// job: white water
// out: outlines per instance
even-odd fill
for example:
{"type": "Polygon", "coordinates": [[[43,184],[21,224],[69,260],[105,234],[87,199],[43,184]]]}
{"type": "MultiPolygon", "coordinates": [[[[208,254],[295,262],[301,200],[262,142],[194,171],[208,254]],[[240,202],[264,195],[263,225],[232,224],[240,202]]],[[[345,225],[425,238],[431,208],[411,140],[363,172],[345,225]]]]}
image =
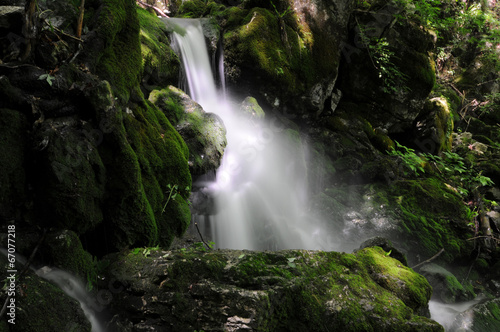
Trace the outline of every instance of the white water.
{"type": "MultiPolygon", "coordinates": [[[[30,267],[38,276],[55,284],[67,295],[79,302],[82,309],[85,315],[91,324],[92,328],[92,332],[104,332],[105,330],[97,318],[93,308],[96,308],[96,301],[87,291],[83,283],[79,279],[67,272],[56,268],[50,268],[46,266],[39,269],[36,269],[31,266],[30,267]]],[[[16,262],[24,266],[27,261],[22,255],[15,253],[16,262]]],[[[7,257],[7,250],[4,248],[0,248],[0,252],[7,257]]],[[[68,330],[73,330],[76,326],[68,326],[68,330]]]]}
{"type": "MultiPolygon", "coordinates": [[[[263,250],[290,249],[331,249],[320,243],[320,222],[310,218],[308,208],[307,177],[304,156],[304,149],[300,143],[294,143],[277,121],[266,123],[242,115],[240,110],[225,99],[225,90],[219,91],[214,81],[201,24],[197,20],[175,19],[167,19],[166,23],[181,26],[172,30],[185,31],[182,35],[174,32],[175,46],[180,51],[191,98],[200,104],[206,112],[215,113],[221,117],[226,127],[228,144],[225,151],[221,165],[217,172],[215,181],[204,184],[215,198],[218,213],[209,217],[212,231],[212,238],[218,248],[263,250]]],[[[219,61],[219,71],[223,72],[223,65],[219,61]]]]}
{"type": "Polygon", "coordinates": [[[431,300],[429,303],[429,307],[431,314],[431,318],[441,324],[445,329],[445,331],[469,331],[472,326],[473,317],[473,313],[466,311],[485,298],[479,297],[473,300],[465,302],[451,304],[447,304],[431,300]]]}

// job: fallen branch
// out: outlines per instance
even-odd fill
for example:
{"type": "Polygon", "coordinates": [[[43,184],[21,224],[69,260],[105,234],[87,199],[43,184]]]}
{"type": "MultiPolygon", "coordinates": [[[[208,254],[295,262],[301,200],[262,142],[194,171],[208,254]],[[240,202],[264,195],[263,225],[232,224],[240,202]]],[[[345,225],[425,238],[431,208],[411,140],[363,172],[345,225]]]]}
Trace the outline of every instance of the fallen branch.
{"type": "Polygon", "coordinates": [[[207,248],[208,250],[212,249],[210,245],[208,244],[207,243],[204,239],[199,229],[198,224],[199,223],[195,222],[195,226],[197,230],[201,240],[207,248]]]}
{"type": "Polygon", "coordinates": [[[414,269],[422,265],[430,262],[435,259],[442,254],[445,250],[443,247],[438,253],[427,260],[420,263],[412,267],[412,269],[414,269]]]}
{"type": "Polygon", "coordinates": [[[168,16],[160,9],[159,8],[149,4],[145,3],[141,1],[138,0],[136,1],[138,5],[145,9],[147,8],[151,8],[152,9],[160,16],[168,18],[170,16],[168,16]]]}

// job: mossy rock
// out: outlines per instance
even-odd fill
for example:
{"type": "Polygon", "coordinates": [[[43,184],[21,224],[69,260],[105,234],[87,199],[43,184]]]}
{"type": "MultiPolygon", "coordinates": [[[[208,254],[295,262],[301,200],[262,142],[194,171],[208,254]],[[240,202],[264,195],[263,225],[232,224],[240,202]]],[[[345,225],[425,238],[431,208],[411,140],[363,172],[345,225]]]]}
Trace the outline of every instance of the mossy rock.
{"type": "Polygon", "coordinates": [[[0,219],[7,220],[14,220],[20,218],[24,209],[23,205],[26,198],[26,170],[25,166],[26,150],[28,142],[28,123],[26,117],[19,111],[7,109],[0,109],[0,209],[0,219]]]}
{"type": "Polygon", "coordinates": [[[106,143],[98,147],[106,167],[109,171],[106,186],[107,192],[118,194],[106,196],[105,224],[92,234],[104,240],[106,229],[112,229],[112,247],[119,248],[134,245],[152,245],[161,244],[168,247],[175,236],[182,236],[190,221],[190,214],[186,200],[190,193],[191,179],[187,162],[189,154],[187,146],[162,112],[148,101],[133,105],[125,111],[115,113],[113,130],[104,139],[106,143]],[[174,188],[178,194],[175,199],[167,202],[170,192],[169,185],[174,188]]]}
{"type": "Polygon", "coordinates": [[[87,278],[96,274],[94,263],[92,256],[87,252],[83,248],[79,238],[73,231],[62,231],[48,234],[46,237],[45,243],[40,250],[43,257],[50,257],[51,261],[47,263],[70,273],[82,280],[87,280],[87,278]]]}
{"type": "Polygon", "coordinates": [[[392,240],[406,251],[412,252],[413,260],[417,255],[422,259],[434,256],[444,247],[445,251],[438,259],[447,262],[468,257],[472,249],[472,243],[466,240],[469,233],[467,226],[467,209],[460,196],[445,185],[442,181],[431,178],[426,179],[394,181],[390,188],[383,189],[389,197],[389,205],[394,212],[394,217],[398,219],[399,236],[392,240]]]}
{"type": "Polygon", "coordinates": [[[265,117],[265,113],[262,108],[259,104],[257,100],[253,97],[247,96],[243,101],[240,106],[240,111],[244,113],[250,117],[250,118],[257,119],[264,119],[265,117]]]}
{"type": "MultiPolygon", "coordinates": [[[[74,330],[91,332],[91,326],[80,305],[77,301],[71,298],[55,285],[39,277],[29,269],[22,277],[16,279],[16,289],[15,304],[16,308],[15,313],[15,325],[8,324],[7,331],[24,331],[28,332],[49,331],[70,331],[74,330]]],[[[0,262],[2,266],[7,266],[7,257],[0,254],[0,262]]],[[[9,275],[4,268],[0,273],[1,280],[5,280],[9,275]]],[[[20,272],[23,268],[20,263],[16,265],[17,271],[20,272]]],[[[4,304],[5,300],[5,293],[1,294],[0,299],[4,304]]],[[[4,318],[10,319],[8,315],[4,318]]]]}
{"type": "Polygon", "coordinates": [[[148,99],[160,108],[165,115],[175,125],[176,129],[187,144],[189,151],[189,161],[190,171],[193,176],[199,176],[215,170],[219,167],[227,143],[226,138],[226,129],[221,119],[216,114],[205,112],[201,106],[195,102],[183,91],[170,85],[168,88],[160,90],[154,90],[148,99]]]}
{"type": "Polygon", "coordinates": [[[177,55],[173,51],[170,46],[170,41],[168,37],[168,32],[164,22],[153,14],[141,8],[137,8],[137,12],[140,26],[140,34],[142,61],[142,87],[148,92],[159,86],[164,87],[177,82],[180,68],[180,61],[177,55]]]}
{"type": "Polygon", "coordinates": [[[35,154],[36,167],[34,177],[34,187],[37,194],[35,202],[35,210],[38,215],[43,217],[42,221],[37,220],[37,225],[72,230],[79,234],[92,230],[103,220],[103,213],[101,207],[104,196],[107,173],[96,147],[102,133],[96,131],[92,125],[76,118],[57,118],[45,120],[34,133],[34,141],[40,151],[35,154]]]}
{"type": "Polygon", "coordinates": [[[355,254],[299,250],[291,250],[275,252],[261,252],[222,250],[204,252],[194,248],[175,251],[165,251],[153,248],[136,250],[109,257],[114,262],[108,269],[107,276],[129,285],[128,290],[119,293],[110,305],[113,309],[122,313],[116,323],[134,325],[130,318],[138,314],[152,330],[160,324],[166,324],[177,330],[206,330],[238,328],[243,326],[262,331],[323,331],[332,330],[359,331],[389,330],[406,331],[444,331],[441,326],[428,318],[427,306],[432,290],[425,278],[390,257],[379,247],[362,249],[355,254]],[[162,323],[149,318],[162,316],[162,323]],[[142,308],[132,304],[142,300],[142,308]],[[193,318],[192,312],[196,312],[197,318],[193,318]]]}
{"type": "Polygon", "coordinates": [[[390,24],[392,15],[399,11],[393,4],[381,3],[369,11],[361,11],[350,24],[350,38],[345,45],[344,54],[347,58],[340,71],[339,81],[344,100],[359,104],[366,104],[372,109],[363,115],[375,129],[379,127],[388,131],[389,135],[403,133],[413,127],[413,122],[420,112],[428,95],[434,86],[436,80],[434,64],[428,52],[433,50],[432,35],[410,20],[398,20],[398,24],[390,24]],[[363,44],[361,35],[360,26],[370,30],[365,33],[368,40],[371,36],[369,47],[363,44]],[[387,61],[381,65],[376,65],[377,58],[384,57],[387,61]]]}
{"type": "Polygon", "coordinates": [[[80,60],[87,65],[91,72],[98,74],[100,78],[107,80],[111,83],[115,96],[122,102],[127,102],[137,91],[141,78],[143,58],[141,53],[140,28],[135,1],[129,0],[103,0],[98,3],[98,7],[93,11],[94,15],[89,21],[89,29],[92,31],[86,39],[84,45],[84,51],[79,56],[80,60]]]}
{"type": "Polygon", "coordinates": [[[426,277],[426,278],[433,287],[433,297],[445,303],[449,303],[464,302],[468,300],[472,300],[476,295],[468,289],[464,288],[460,282],[457,279],[454,274],[447,270],[443,267],[433,263],[423,265],[418,272],[426,277]]]}
{"type": "Polygon", "coordinates": [[[422,111],[415,120],[416,125],[414,143],[419,149],[426,153],[438,154],[444,151],[450,151],[452,144],[452,134],[454,126],[453,117],[451,113],[449,105],[446,99],[441,97],[437,97],[427,100],[422,111]]]}
{"type": "Polygon", "coordinates": [[[345,21],[350,9],[349,5],[341,6],[341,11],[336,11],[320,2],[315,4],[317,9],[312,15],[307,15],[290,1],[283,0],[274,2],[275,7],[269,2],[246,1],[243,6],[226,9],[222,14],[220,20],[224,30],[225,58],[228,81],[234,89],[247,94],[250,89],[253,95],[272,104],[286,105],[293,112],[315,116],[323,111],[324,103],[314,104],[317,97],[315,91],[324,91],[325,95],[319,98],[324,101],[328,99],[338,72],[338,65],[340,61],[340,45],[345,30],[340,25],[345,21]]]}

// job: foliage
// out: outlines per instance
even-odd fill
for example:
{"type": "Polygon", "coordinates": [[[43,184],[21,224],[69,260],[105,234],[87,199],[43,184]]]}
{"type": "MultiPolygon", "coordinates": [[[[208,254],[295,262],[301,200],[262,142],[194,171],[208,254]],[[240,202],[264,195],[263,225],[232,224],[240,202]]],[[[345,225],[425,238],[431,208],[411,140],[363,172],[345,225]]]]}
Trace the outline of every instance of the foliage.
{"type": "Polygon", "coordinates": [[[400,159],[404,168],[403,173],[406,177],[408,168],[417,177],[426,173],[425,169],[426,165],[432,165],[436,171],[436,176],[447,182],[451,181],[457,190],[463,197],[467,197],[472,192],[480,187],[491,186],[495,184],[489,177],[482,175],[482,171],[478,171],[471,165],[467,165],[465,159],[456,153],[452,152],[443,152],[441,156],[435,155],[428,153],[423,153],[417,154],[415,150],[402,145],[396,141],[396,149],[388,151],[389,156],[394,156],[400,159]]]}
{"type": "MultiPolygon", "coordinates": [[[[179,186],[176,184],[172,186],[173,185],[169,184],[167,186],[169,195],[168,196],[166,201],[162,210],[162,214],[164,213],[168,203],[169,203],[170,200],[175,200],[180,191],[178,190],[179,186]]],[[[186,186],[185,191],[188,192],[189,192],[190,189],[189,186],[186,186]]]]}
{"type": "Polygon", "coordinates": [[[51,75],[50,76],[50,72],[49,74],[43,74],[38,77],[38,80],[45,80],[51,87],[53,83],[52,80],[56,79],[55,78],[55,77],[51,75]]]}
{"type": "Polygon", "coordinates": [[[416,177],[426,172],[424,168],[425,161],[419,155],[415,153],[415,150],[402,145],[399,142],[395,141],[396,145],[396,148],[388,151],[388,155],[397,157],[401,160],[403,165],[405,169],[404,168],[403,172],[406,177],[408,174],[406,169],[410,169],[416,177]]]}
{"type": "Polygon", "coordinates": [[[379,78],[383,81],[383,91],[386,93],[398,93],[401,89],[404,91],[408,91],[409,89],[406,84],[409,77],[400,70],[397,65],[394,64],[393,59],[396,59],[395,53],[389,47],[389,43],[385,37],[381,38],[374,36],[369,37],[369,34],[365,27],[359,25],[360,36],[363,43],[367,49],[371,60],[378,73],[379,78]]]}

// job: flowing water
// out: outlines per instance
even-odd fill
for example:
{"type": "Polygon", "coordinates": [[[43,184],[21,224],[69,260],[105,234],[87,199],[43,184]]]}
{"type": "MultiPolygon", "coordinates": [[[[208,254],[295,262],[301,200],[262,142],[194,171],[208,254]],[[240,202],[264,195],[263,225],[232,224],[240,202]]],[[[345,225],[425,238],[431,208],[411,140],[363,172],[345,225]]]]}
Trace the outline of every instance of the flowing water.
{"type": "MultiPolygon", "coordinates": [[[[205,111],[215,113],[223,119],[227,132],[227,145],[220,168],[217,171],[215,180],[203,184],[215,199],[217,213],[200,218],[199,225],[207,222],[211,224],[211,237],[218,248],[263,250],[292,249],[330,249],[320,237],[321,222],[310,217],[308,210],[307,173],[305,163],[306,149],[297,134],[285,129],[278,121],[263,122],[242,113],[237,105],[226,99],[224,89],[219,89],[214,80],[201,24],[198,20],[182,19],[166,19],[167,24],[173,25],[175,43],[174,48],[181,54],[185,78],[188,84],[188,92],[193,100],[199,103],[205,111]]],[[[223,72],[222,61],[219,61],[219,71],[223,72]]]]}
{"type": "MultiPolygon", "coordinates": [[[[174,48],[182,55],[183,70],[191,98],[200,104],[206,112],[216,113],[222,118],[227,130],[227,145],[222,162],[214,180],[202,183],[214,198],[217,212],[209,216],[193,216],[200,225],[208,221],[211,225],[211,236],[218,248],[263,250],[292,249],[314,249],[333,250],[346,249],[338,247],[339,239],[332,240],[325,237],[324,223],[314,218],[308,210],[309,197],[307,180],[306,155],[307,148],[277,122],[263,122],[243,116],[238,106],[226,99],[226,94],[223,78],[223,61],[219,60],[218,70],[222,79],[221,88],[217,88],[213,76],[201,24],[198,20],[182,19],[167,19],[166,24],[174,27],[174,48]]],[[[430,301],[431,316],[448,329],[452,324],[467,325],[468,321],[462,317],[460,323],[455,320],[458,314],[473,306],[477,301],[451,305],[430,301]]]]}
{"type": "MultiPolygon", "coordinates": [[[[31,266],[30,267],[38,276],[55,284],[67,295],[79,302],[82,309],[85,315],[91,324],[92,328],[92,332],[104,332],[105,330],[96,315],[94,308],[98,308],[96,301],[87,291],[83,282],[74,276],[67,272],[56,268],[52,268],[45,266],[39,269],[36,269],[31,266]]],[[[16,262],[24,266],[27,260],[21,254],[16,254],[16,262]]],[[[0,253],[7,256],[7,250],[4,248],[0,248],[0,253]]],[[[68,325],[68,331],[74,330],[77,326],[68,325]]]]}

